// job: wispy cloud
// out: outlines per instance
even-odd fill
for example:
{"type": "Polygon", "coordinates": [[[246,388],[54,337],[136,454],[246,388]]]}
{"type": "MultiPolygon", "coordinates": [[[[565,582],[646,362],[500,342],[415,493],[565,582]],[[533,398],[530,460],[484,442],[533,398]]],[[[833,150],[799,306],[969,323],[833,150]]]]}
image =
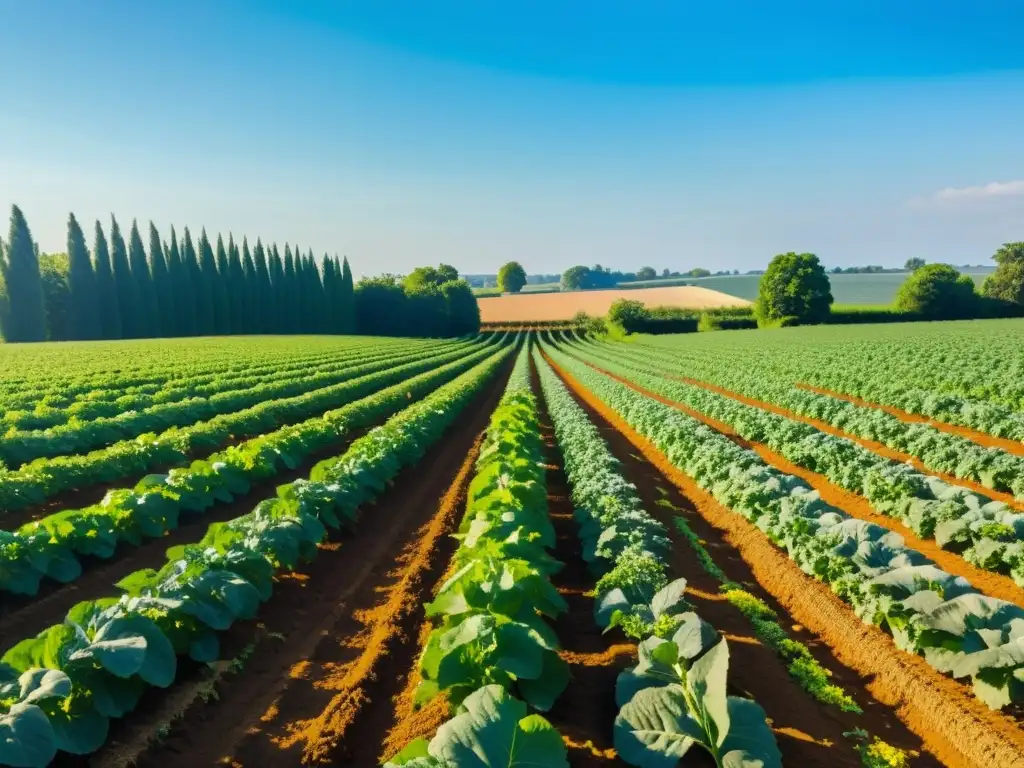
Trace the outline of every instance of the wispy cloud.
{"type": "Polygon", "coordinates": [[[959,188],[948,187],[936,193],[933,198],[938,201],[948,201],[991,198],[998,197],[1024,195],[1024,179],[1004,182],[992,182],[979,186],[971,186],[959,188]]]}

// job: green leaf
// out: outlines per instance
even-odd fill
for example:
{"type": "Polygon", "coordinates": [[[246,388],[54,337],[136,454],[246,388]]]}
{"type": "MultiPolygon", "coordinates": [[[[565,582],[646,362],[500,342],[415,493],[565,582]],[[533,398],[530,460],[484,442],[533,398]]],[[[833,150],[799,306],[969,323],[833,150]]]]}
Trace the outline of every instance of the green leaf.
{"type": "Polygon", "coordinates": [[[49,719],[39,707],[29,703],[17,703],[7,713],[0,715],[0,763],[15,768],[44,768],[56,757],[57,747],[56,738],[49,719]]]}
{"type": "Polygon", "coordinates": [[[723,639],[692,664],[687,673],[687,684],[699,710],[695,715],[707,734],[708,743],[720,748],[728,733],[730,726],[728,700],[726,691],[729,654],[727,642],[723,639]]]}
{"type": "Polygon", "coordinates": [[[685,606],[684,594],[687,582],[685,578],[680,578],[671,582],[657,592],[651,602],[651,608],[655,618],[665,615],[677,615],[685,606]]]}
{"type": "Polygon", "coordinates": [[[689,714],[681,686],[675,684],[661,687],[644,689],[636,693],[626,705],[622,707],[615,721],[614,732],[614,745],[621,759],[638,768],[676,768],[694,743],[697,737],[702,735],[689,714]]]}
{"type": "Polygon", "coordinates": [[[739,697],[729,697],[728,704],[730,725],[728,734],[720,749],[725,756],[722,768],[782,768],[782,758],[773,733],[767,722],[764,710],[754,701],[739,697]]]}
{"type": "Polygon", "coordinates": [[[18,682],[21,688],[19,698],[24,703],[33,704],[52,698],[65,698],[72,693],[72,681],[63,671],[49,669],[37,668],[26,671],[19,677],[18,682]]]}

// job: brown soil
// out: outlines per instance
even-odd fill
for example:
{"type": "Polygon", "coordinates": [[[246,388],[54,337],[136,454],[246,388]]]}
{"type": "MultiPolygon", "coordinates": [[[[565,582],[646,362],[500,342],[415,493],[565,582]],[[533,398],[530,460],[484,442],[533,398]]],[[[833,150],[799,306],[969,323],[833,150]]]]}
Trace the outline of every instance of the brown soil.
{"type": "MultiPolygon", "coordinates": [[[[297,765],[305,758],[307,740],[291,738],[323,713],[329,741],[342,732],[349,713],[374,702],[391,714],[389,688],[397,685],[394,667],[406,669],[419,649],[413,645],[415,622],[399,616],[395,626],[403,629],[398,643],[382,636],[380,621],[387,618],[381,609],[404,584],[414,592],[406,595],[417,613],[423,597],[417,583],[429,583],[436,561],[416,552],[421,537],[441,537],[452,500],[451,487],[502,392],[510,365],[470,404],[450,432],[415,466],[402,471],[391,488],[365,513],[353,533],[334,535],[322,547],[316,560],[277,580],[273,598],[261,607],[259,622],[242,622],[228,631],[224,648],[252,650],[241,672],[227,676],[217,689],[218,699],[207,704],[195,698],[158,744],[150,744],[152,731],[132,726],[145,713],[138,711],[122,722],[104,751],[131,751],[138,766],[244,765],[248,766],[297,765]],[[368,655],[375,655],[378,663],[362,666],[368,655]]],[[[374,765],[378,740],[371,759],[352,762],[344,753],[331,755],[338,764],[374,765]]],[[[361,735],[339,745],[341,750],[357,749],[364,740],[361,735]]],[[[178,683],[150,705],[156,708],[177,689],[178,683]]],[[[368,715],[359,713],[359,729],[368,715]]]]}
{"type": "Polygon", "coordinates": [[[339,454],[370,428],[352,431],[342,439],[316,452],[294,470],[287,470],[253,486],[248,493],[229,504],[217,504],[202,513],[186,513],[181,516],[178,527],[162,538],[147,540],[141,547],[133,548],[124,543],[110,560],[82,557],[83,575],[67,585],[44,579],[36,596],[15,596],[0,592],[0,650],[5,650],[15,643],[63,620],[70,608],[80,601],[110,596],[117,593],[115,584],[130,573],[143,568],[161,568],[166,561],[166,550],[171,547],[195,542],[203,535],[210,524],[232,519],[251,511],[255,504],[273,494],[276,487],[307,476],[314,465],[322,459],[339,454]]]}
{"type": "Polygon", "coordinates": [[[1006,438],[1000,438],[968,427],[951,424],[908,412],[895,407],[879,404],[853,396],[801,383],[795,383],[794,386],[813,392],[849,402],[861,406],[881,410],[905,422],[925,424],[938,430],[959,436],[983,446],[995,448],[1024,457],[1024,443],[1006,438]]]}
{"type": "Polygon", "coordinates": [[[751,302],[721,292],[699,287],[685,286],[672,286],[640,289],[617,289],[543,293],[528,293],[478,298],[482,323],[489,324],[570,320],[581,310],[592,316],[604,316],[615,301],[624,298],[640,301],[648,306],[666,306],[699,309],[715,308],[727,306],[749,306],[751,302]]]}
{"type": "MultiPolygon", "coordinates": [[[[866,498],[834,484],[825,476],[795,464],[763,444],[749,441],[739,436],[730,425],[707,416],[683,404],[661,396],[612,373],[591,364],[596,369],[652,399],[685,413],[726,436],[742,447],[752,450],[765,462],[785,473],[799,477],[809,486],[820,493],[822,499],[852,516],[892,530],[903,536],[907,546],[921,553],[947,572],[963,577],[984,594],[1024,606],[1024,590],[1009,577],[974,566],[955,553],[941,549],[934,540],[919,538],[912,530],[896,519],[876,512],[866,498]]],[[[785,410],[714,387],[714,391],[726,394],[746,404],[771,410],[785,416],[785,410]]],[[[788,416],[816,426],[820,423],[793,415],[788,416]]],[[[842,433],[833,429],[831,433],[846,437],[842,433]]]]}
{"type": "MultiPolygon", "coordinates": [[[[860,677],[866,689],[880,704],[891,707],[905,725],[923,741],[924,747],[945,765],[987,768],[1024,765],[1024,731],[1010,718],[983,706],[963,685],[934,671],[923,659],[897,650],[890,638],[874,626],[862,623],[826,586],[803,573],[753,525],[721,505],[676,467],[652,444],[625,424],[618,415],[563,372],[564,379],[588,405],[627,438],[632,445],[689,499],[698,514],[716,533],[709,541],[721,541],[740,556],[757,584],[769,593],[791,619],[818,637],[842,665],[860,677]]],[[[766,700],[756,697],[774,719],[776,708],[769,694],[766,700]]],[[[784,713],[794,698],[786,696],[780,703],[784,713]]],[[[797,727],[805,733],[807,724],[797,721],[797,727]]],[[[883,730],[879,735],[887,739],[891,736],[883,730]]],[[[700,610],[710,610],[711,602],[700,610]]]]}
{"type": "Polygon", "coordinates": [[[613,730],[617,709],[615,702],[615,684],[619,672],[636,664],[636,645],[631,642],[624,642],[620,633],[603,634],[594,619],[594,600],[588,594],[596,582],[584,561],[563,461],[543,399],[535,367],[532,373],[533,387],[541,402],[541,433],[545,448],[547,498],[549,513],[556,531],[556,547],[552,555],[565,565],[551,580],[568,605],[568,611],[554,622],[554,629],[563,647],[561,657],[570,665],[571,681],[546,717],[561,734],[568,748],[570,764],[575,768],[608,768],[628,765],[617,758],[613,745],[613,730]]]}
{"type": "MultiPolygon", "coordinates": [[[[725,635],[730,645],[730,693],[751,697],[766,709],[787,765],[816,766],[856,766],[860,764],[851,741],[842,734],[861,727],[905,750],[922,751],[922,741],[908,730],[888,708],[878,703],[867,690],[866,681],[837,661],[828,648],[820,639],[788,618],[786,609],[758,584],[748,565],[720,533],[700,516],[698,505],[658,468],[638,453],[632,442],[622,433],[623,422],[614,425],[592,405],[592,398],[573,391],[578,403],[585,409],[620,463],[624,477],[635,485],[646,509],[664,524],[673,543],[671,567],[673,575],[687,578],[687,596],[695,611],[725,635]],[[864,709],[864,714],[848,713],[816,701],[799,686],[775,651],[760,643],[744,615],[723,597],[718,581],[704,570],[687,542],[672,523],[680,515],[697,534],[727,576],[773,608],[791,637],[804,643],[843,689],[864,709]]],[[[928,754],[914,763],[919,766],[940,765],[928,754]]],[[[558,371],[572,388],[580,386],[563,371],[558,371]]]]}

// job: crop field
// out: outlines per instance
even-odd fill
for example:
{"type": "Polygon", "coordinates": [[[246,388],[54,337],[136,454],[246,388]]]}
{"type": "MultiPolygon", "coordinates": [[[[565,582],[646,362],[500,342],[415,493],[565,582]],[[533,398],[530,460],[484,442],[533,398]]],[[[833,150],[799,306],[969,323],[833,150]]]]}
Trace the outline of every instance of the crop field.
{"type": "Polygon", "coordinates": [[[604,316],[615,301],[624,298],[640,301],[649,307],[664,306],[698,309],[749,305],[749,301],[712,290],[701,288],[679,286],[630,290],[624,289],[577,291],[558,293],[537,293],[530,295],[521,294],[479,298],[478,302],[483,323],[511,323],[533,321],[539,322],[569,320],[582,311],[592,316],[604,316]]]}
{"type": "Polygon", "coordinates": [[[1024,760],[1024,320],[814,327],[594,340],[556,332],[492,334],[448,340],[353,337],[251,337],[0,346],[0,766],[353,766],[591,768],[618,766],[1012,768],[1024,760]]]}

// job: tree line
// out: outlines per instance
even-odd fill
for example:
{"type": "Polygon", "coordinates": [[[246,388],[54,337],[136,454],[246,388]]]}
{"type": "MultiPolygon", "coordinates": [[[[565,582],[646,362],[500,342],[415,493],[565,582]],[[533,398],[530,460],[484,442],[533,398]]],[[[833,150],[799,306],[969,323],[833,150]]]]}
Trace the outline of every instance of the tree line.
{"type": "Polygon", "coordinates": [[[21,209],[13,205],[8,239],[0,242],[0,335],[6,342],[21,342],[252,334],[340,334],[363,333],[419,336],[468,334],[479,329],[479,311],[469,285],[448,272],[423,285],[405,287],[392,277],[370,278],[355,286],[348,260],[324,255],[318,263],[312,253],[286,244],[282,252],[275,244],[265,246],[259,238],[251,249],[247,237],[238,244],[232,235],[211,241],[204,228],[196,239],[187,227],[180,238],[172,227],[169,241],[163,240],[154,224],[150,222],[146,244],[135,220],[126,240],[114,216],[107,232],[97,220],[90,250],[83,230],[73,214],[68,217],[66,254],[40,254],[21,209]],[[380,281],[391,282],[403,296],[401,306],[391,301],[391,315],[383,321],[373,303],[380,298],[380,281]]]}

